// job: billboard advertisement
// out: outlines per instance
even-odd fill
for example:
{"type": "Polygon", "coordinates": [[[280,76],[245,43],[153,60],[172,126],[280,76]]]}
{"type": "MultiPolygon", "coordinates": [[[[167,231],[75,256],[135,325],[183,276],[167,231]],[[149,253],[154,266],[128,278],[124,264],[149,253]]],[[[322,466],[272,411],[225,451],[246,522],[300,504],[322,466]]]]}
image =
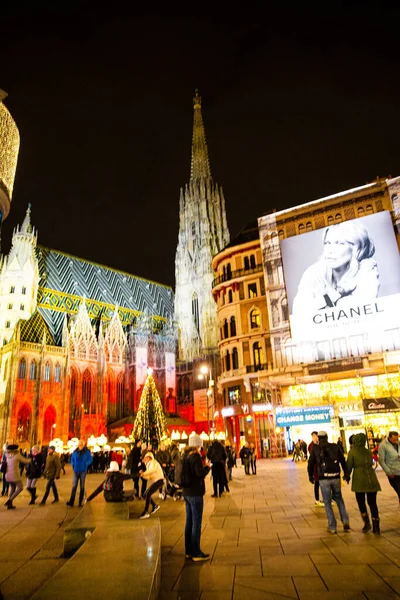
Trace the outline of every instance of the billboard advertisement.
{"type": "Polygon", "coordinates": [[[398,248],[389,211],[382,212],[340,223],[280,241],[285,282],[289,307],[289,315],[292,341],[297,342],[331,340],[364,333],[378,338],[382,331],[400,327],[400,261],[398,248]]]}
{"type": "Polygon", "coordinates": [[[208,389],[201,389],[197,390],[194,390],[194,422],[204,422],[208,420],[211,421],[213,420],[213,408],[212,399],[207,394],[208,389]]]}
{"type": "Polygon", "coordinates": [[[276,427],[282,427],[316,424],[326,424],[330,423],[332,418],[334,415],[334,410],[333,405],[323,405],[325,406],[311,407],[289,407],[291,408],[279,407],[276,408],[276,427]]]}

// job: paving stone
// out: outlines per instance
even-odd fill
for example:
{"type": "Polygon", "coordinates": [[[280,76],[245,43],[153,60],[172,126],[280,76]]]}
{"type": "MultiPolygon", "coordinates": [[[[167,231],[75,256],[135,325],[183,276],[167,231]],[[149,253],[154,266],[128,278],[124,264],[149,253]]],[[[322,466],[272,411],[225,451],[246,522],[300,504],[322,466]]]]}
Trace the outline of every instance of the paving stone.
{"type": "Polygon", "coordinates": [[[264,577],[291,576],[299,576],[303,577],[318,576],[318,573],[314,565],[308,556],[290,555],[285,555],[281,556],[262,556],[262,565],[264,577]]]}
{"type": "Polygon", "coordinates": [[[356,549],[358,550],[347,548],[332,548],[331,551],[341,564],[347,565],[356,564],[381,564],[390,563],[389,559],[373,547],[367,547],[361,546],[356,549]]]}
{"type": "Polygon", "coordinates": [[[327,591],[325,585],[323,581],[320,577],[298,577],[294,576],[293,580],[297,593],[300,593],[306,591],[311,591],[315,592],[322,591],[322,592],[327,591]]]}
{"type": "Polygon", "coordinates": [[[400,595],[400,577],[398,576],[394,576],[396,577],[384,577],[384,579],[387,583],[394,591],[400,595]]]}
{"type": "Polygon", "coordinates": [[[392,563],[391,561],[390,563],[386,564],[376,564],[372,565],[373,570],[379,575],[382,577],[400,577],[400,568],[392,563]]]}
{"type": "Polygon", "coordinates": [[[235,575],[235,579],[239,577],[262,577],[262,571],[261,564],[259,565],[238,565],[236,566],[235,575]]]}
{"type": "MultiPolygon", "coordinates": [[[[326,591],[325,592],[319,591],[308,591],[304,592],[299,592],[299,600],[365,600],[365,596],[362,592],[346,591],[336,591],[332,592],[326,591]]],[[[383,600],[382,597],[381,595],[381,600],[383,600]]]]}
{"type": "Polygon", "coordinates": [[[297,599],[297,594],[292,579],[289,577],[273,577],[269,578],[257,577],[249,578],[235,576],[235,583],[233,600],[250,600],[260,598],[264,599],[265,598],[271,599],[278,598],[293,598],[297,599]]]}
{"type": "Polygon", "coordinates": [[[235,569],[234,565],[215,566],[204,563],[191,563],[191,565],[185,568],[179,577],[174,587],[174,591],[203,590],[232,590],[233,586],[234,573],[235,569]]]}
{"type": "Polygon", "coordinates": [[[318,570],[320,575],[324,581],[329,591],[333,591],[337,590],[344,591],[377,590],[381,589],[383,594],[385,588],[382,579],[367,565],[319,565],[318,570]]]}
{"type": "Polygon", "coordinates": [[[281,543],[283,550],[284,554],[301,554],[299,555],[308,554],[311,552],[325,553],[329,553],[329,551],[325,544],[319,539],[298,539],[294,540],[291,539],[287,540],[282,540],[281,543]]]}

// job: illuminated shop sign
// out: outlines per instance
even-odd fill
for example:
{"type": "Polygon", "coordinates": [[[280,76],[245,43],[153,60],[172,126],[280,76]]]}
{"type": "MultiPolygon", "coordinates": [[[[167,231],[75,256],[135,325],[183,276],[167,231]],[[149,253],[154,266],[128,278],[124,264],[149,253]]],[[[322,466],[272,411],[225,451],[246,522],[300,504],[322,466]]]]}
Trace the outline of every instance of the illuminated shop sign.
{"type": "Polygon", "coordinates": [[[289,310],[292,342],[327,341],[367,334],[371,347],[378,342],[381,332],[400,327],[400,261],[398,248],[389,211],[384,211],[372,215],[342,222],[338,224],[281,240],[281,248],[289,310]]]}
{"type": "Polygon", "coordinates": [[[222,408],[221,413],[224,418],[232,416],[236,415],[235,414],[235,410],[233,406],[229,406],[231,407],[226,407],[222,408]]]}
{"type": "Polygon", "coordinates": [[[312,407],[302,407],[290,408],[276,407],[276,425],[279,427],[283,427],[300,425],[317,424],[330,423],[334,413],[333,405],[324,405],[326,406],[312,407]]]}
{"type": "Polygon", "coordinates": [[[368,399],[364,399],[363,401],[364,413],[373,413],[391,411],[400,411],[400,397],[382,397],[384,398],[368,399]]]}
{"type": "Polygon", "coordinates": [[[317,363],[308,365],[308,369],[309,375],[323,374],[328,373],[333,373],[363,368],[363,362],[361,358],[347,358],[349,359],[337,360],[333,360],[327,363],[317,363]]]}
{"type": "Polygon", "coordinates": [[[336,405],[338,414],[343,415],[353,413],[363,412],[364,410],[362,401],[358,401],[345,403],[339,403],[336,405]]]}
{"type": "Polygon", "coordinates": [[[252,409],[254,413],[258,413],[269,412],[272,410],[272,404],[270,403],[266,403],[262,404],[261,402],[260,404],[256,403],[258,404],[253,404],[252,409]]]}

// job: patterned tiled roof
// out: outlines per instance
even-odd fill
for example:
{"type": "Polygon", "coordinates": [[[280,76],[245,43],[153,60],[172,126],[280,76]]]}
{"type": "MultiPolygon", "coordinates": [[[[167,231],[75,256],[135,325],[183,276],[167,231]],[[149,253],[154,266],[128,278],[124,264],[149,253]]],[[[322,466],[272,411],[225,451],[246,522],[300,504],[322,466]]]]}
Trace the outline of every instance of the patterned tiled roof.
{"type": "Polygon", "coordinates": [[[41,280],[38,295],[38,309],[53,336],[60,344],[65,313],[76,314],[83,297],[85,297],[90,318],[110,320],[117,304],[119,308],[119,315],[124,326],[133,322],[134,317],[145,311],[157,320],[172,319],[174,302],[172,289],[168,286],[143,279],[139,277],[38,245],[37,252],[41,280]]]}
{"type": "Polygon", "coordinates": [[[44,339],[44,334],[46,337],[46,343],[50,345],[55,345],[55,342],[49,331],[48,327],[42,315],[36,310],[28,320],[21,321],[20,338],[21,341],[41,344],[44,339]]]}

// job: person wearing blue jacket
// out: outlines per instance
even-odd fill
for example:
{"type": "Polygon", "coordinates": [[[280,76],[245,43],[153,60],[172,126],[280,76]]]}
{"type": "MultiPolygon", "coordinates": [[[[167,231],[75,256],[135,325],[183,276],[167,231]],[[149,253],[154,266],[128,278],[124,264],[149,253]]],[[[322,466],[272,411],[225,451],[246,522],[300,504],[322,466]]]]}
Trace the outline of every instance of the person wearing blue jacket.
{"type": "Polygon", "coordinates": [[[79,506],[83,505],[85,493],[85,481],[88,468],[93,463],[93,458],[88,448],[87,448],[84,440],[79,440],[78,446],[71,455],[71,463],[73,470],[73,474],[71,495],[69,500],[66,504],[71,507],[74,505],[75,498],[78,485],[78,481],[80,485],[79,502],[79,506]]]}

